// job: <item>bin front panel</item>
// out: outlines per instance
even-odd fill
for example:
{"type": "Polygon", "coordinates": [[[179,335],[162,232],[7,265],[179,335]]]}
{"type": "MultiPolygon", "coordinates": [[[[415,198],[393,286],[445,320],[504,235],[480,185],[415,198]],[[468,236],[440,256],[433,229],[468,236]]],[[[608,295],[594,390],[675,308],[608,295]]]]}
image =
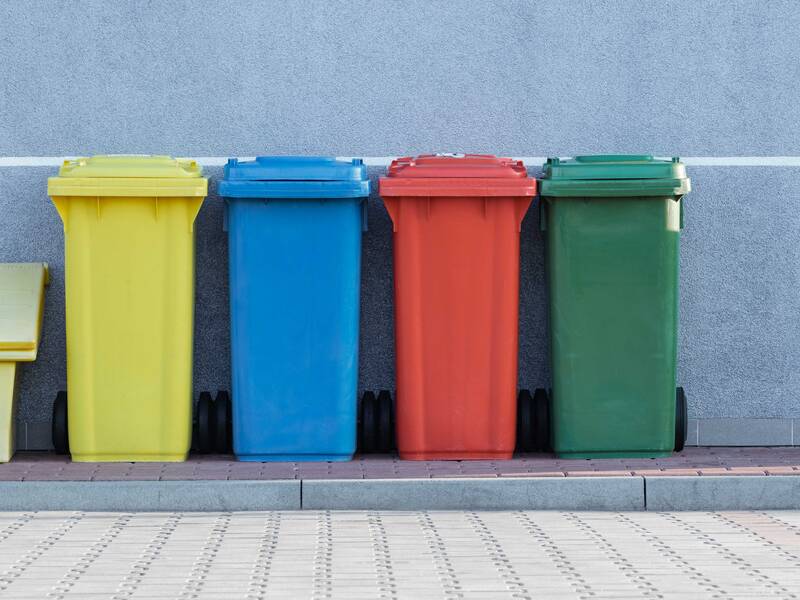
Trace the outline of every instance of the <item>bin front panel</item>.
{"type": "Polygon", "coordinates": [[[519,225],[531,198],[431,197],[410,196],[384,199],[394,222],[395,313],[397,364],[397,440],[401,459],[510,458],[515,444],[518,327],[519,254],[519,225]]]}
{"type": "Polygon", "coordinates": [[[65,224],[66,319],[69,432],[72,458],[79,461],[184,460],[189,450],[191,429],[194,256],[193,221],[203,198],[97,198],[85,197],[53,197],[65,224]]]}
{"type": "Polygon", "coordinates": [[[355,452],[356,428],[362,204],[363,198],[327,200],[228,199],[232,355],[234,451],[243,460],[347,460],[355,452]]]}
{"type": "Polygon", "coordinates": [[[662,455],[671,453],[674,445],[678,302],[680,204],[674,197],[594,198],[545,198],[548,276],[549,276],[553,389],[552,420],[554,449],[558,455],[586,456],[599,455],[662,455]]]}

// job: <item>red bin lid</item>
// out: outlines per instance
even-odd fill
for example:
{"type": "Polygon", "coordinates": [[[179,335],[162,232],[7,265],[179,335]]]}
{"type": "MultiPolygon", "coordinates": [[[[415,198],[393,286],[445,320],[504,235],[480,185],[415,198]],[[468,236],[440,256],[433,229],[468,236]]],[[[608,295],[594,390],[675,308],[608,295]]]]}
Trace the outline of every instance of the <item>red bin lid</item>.
{"type": "Polygon", "coordinates": [[[527,176],[527,171],[522,161],[490,155],[466,154],[434,154],[399,158],[391,163],[386,177],[382,177],[379,182],[380,195],[385,197],[398,196],[474,196],[485,197],[536,196],[536,180],[527,176]]]}

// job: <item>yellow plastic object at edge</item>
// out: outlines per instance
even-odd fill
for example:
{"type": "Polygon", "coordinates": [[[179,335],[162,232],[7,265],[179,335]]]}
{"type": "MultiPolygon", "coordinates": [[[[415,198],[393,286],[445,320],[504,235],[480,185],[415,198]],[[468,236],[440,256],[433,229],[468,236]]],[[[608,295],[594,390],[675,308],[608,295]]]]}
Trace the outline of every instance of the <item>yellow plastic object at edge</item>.
{"type": "Polygon", "coordinates": [[[66,253],[66,308],[68,401],[70,452],[75,461],[178,461],[186,459],[191,442],[194,281],[194,221],[208,186],[197,165],[164,157],[97,157],[62,167],[60,178],[50,178],[48,188],[64,224],[66,253]]]}
{"type": "Polygon", "coordinates": [[[47,265],[42,263],[24,263],[20,264],[0,264],[0,463],[9,461],[13,455],[15,447],[14,432],[16,373],[17,363],[36,360],[41,332],[44,298],[44,287],[48,283],[49,275],[47,265]]]}
{"type": "Polygon", "coordinates": [[[48,283],[49,277],[47,265],[43,263],[19,263],[17,264],[0,264],[0,361],[32,361],[36,359],[41,332],[44,286],[48,283]]]}
{"type": "Polygon", "coordinates": [[[15,395],[16,381],[16,362],[0,362],[0,463],[10,462],[15,450],[14,420],[16,412],[16,399],[15,395]]]}

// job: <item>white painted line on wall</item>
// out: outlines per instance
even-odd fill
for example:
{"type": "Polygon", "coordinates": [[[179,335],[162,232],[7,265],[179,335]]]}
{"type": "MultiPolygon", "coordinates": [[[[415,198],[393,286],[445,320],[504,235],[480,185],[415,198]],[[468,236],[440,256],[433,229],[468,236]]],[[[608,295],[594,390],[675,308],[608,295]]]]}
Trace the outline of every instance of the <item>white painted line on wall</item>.
{"type": "Polygon", "coordinates": [[[34,167],[57,166],[63,165],[63,161],[73,157],[29,157],[0,157],[0,167],[34,167]]]}
{"type": "MultiPolygon", "coordinates": [[[[800,167],[800,156],[733,156],[731,157],[681,157],[681,161],[688,166],[748,167],[752,166],[769,167],[800,167]]],[[[57,167],[62,165],[65,160],[73,159],[78,157],[52,156],[26,156],[16,157],[0,157],[0,167],[57,167]]],[[[203,166],[223,166],[228,162],[228,157],[191,157],[203,166]]],[[[386,167],[397,157],[377,157],[361,157],[367,166],[386,167]]],[[[541,166],[545,161],[547,157],[529,157],[514,157],[522,161],[528,166],[541,166]]],[[[239,160],[253,160],[254,157],[239,157],[239,160]]],[[[343,159],[349,159],[355,157],[337,157],[343,159]]]]}
{"type": "MultiPolygon", "coordinates": [[[[0,157],[0,167],[48,167],[53,166],[58,167],[68,160],[73,160],[81,157],[77,156],[62,156],[58,157],[50,156],[42,156],[38,157],[30,156],[22,157],[0,157]]],[[[223,166],[228,162],[228,157],[188,157],[203,166],[223,166]]],[[[239,160],[252,160],[256,157],[239,157],[239,160]]]]}
{"type": "MultiPolygon", "coordinates": [[[[680,159],[686,166],[773,166],[800,167],[800,156],[740,156],[738,157],[681,157],[680,159]]],[[[387,166],[397,157],[361,157],[368,166],[387,166]]],[[[523,161],[528,166],[541,166],[548,158],[543,156],[525,156],[513,158],[523,161]]],[[[339,157],[337,158],[348,160],[356,157],[339,157]]],[[[657,157],[668,159],[672,157],[657,157]]]]}
{"type": "Polygon", "coordinates": [[[367,166],[388,167],[391,163],[396,157],[370,157],[345,156],[341,157],[337,157],[337,159],[344,160],[350,160],[353,158],[361,158],[367,166]]]}
{"type": "Polygon", "coordinates": [[[796,156],[742,156],[740,157],[681,157],[681,161],[688,166],[761,166],[794,167],[800,166],[800,157],[796,156]]]}

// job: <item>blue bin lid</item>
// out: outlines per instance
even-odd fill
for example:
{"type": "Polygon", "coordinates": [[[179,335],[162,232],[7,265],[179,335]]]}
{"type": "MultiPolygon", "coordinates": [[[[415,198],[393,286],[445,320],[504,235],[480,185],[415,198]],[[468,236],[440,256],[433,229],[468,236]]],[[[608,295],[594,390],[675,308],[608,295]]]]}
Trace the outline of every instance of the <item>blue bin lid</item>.
{"type": "Polygon", "coordinates": [[[240,161],[236,159],[229,159],[224,169],[224,177],[217,188],[220,196],[232,198],[355,198],[369,196],[370,188],[366,166],[361,159],[341,160],[331,157],[287,156],[261,156],[252,161],[240,161]]]}

